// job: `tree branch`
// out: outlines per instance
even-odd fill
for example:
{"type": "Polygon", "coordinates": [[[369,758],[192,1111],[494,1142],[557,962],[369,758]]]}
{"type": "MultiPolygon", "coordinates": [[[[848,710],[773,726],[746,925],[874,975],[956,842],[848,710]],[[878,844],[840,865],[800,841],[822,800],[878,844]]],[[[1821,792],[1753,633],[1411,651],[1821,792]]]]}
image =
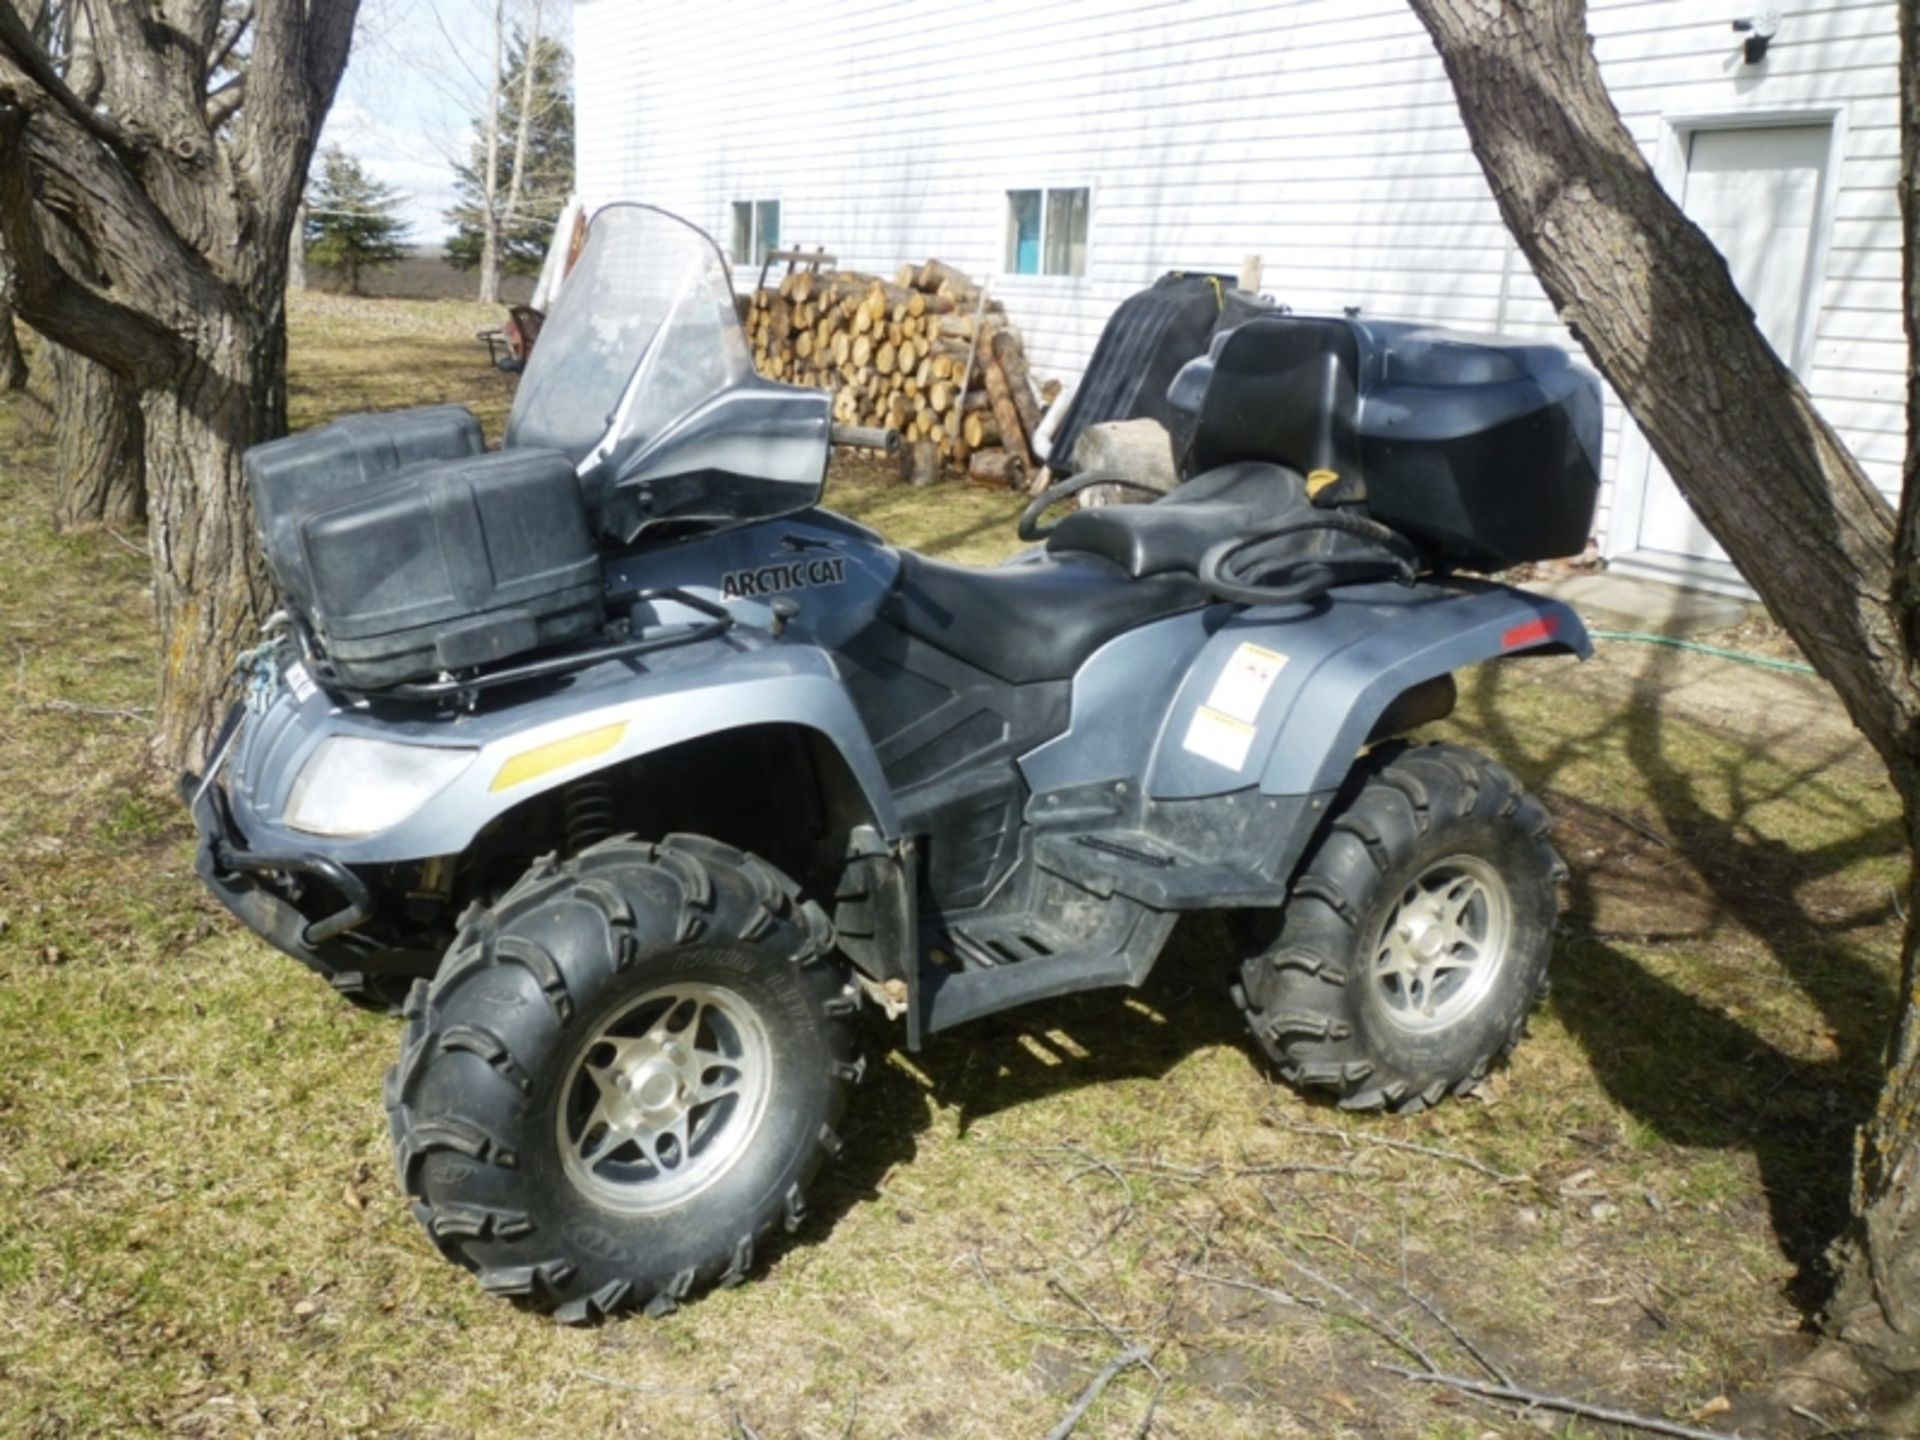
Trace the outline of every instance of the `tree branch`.
{"type": "Polygon", "coordinates": [[[1442,1386],[1462,1393],[1539,1409],[1547,1409],[1605,1423],[1688,1440],[1740,1440],[1737,1433],[1720,1431],[1643,1415],[1611,1407],[1590,1404],[1563,1396],[1430,1371],[1422,1372],[1384,1363],[1380,1368],[1410,1381],[1442,1386]]]}
{"type": "Polygon", "coordinates": [[[19,314],[50,339],[91,357],[135,383],[152,383],[177,369],[185,354],[180,339],[141,312],[120,303],[80,282],[50,255],[36,222],[29,154],[34,145],[28,134],[31,113],[19,108],[0,108],[0,240],[11,260],[11,302],[19,314]]]}
{"type": "Polygon", "coordinates": [[[244,103],[246,88],[246,75],[242,73],[233,77],[209,93],[205,107],[205,114],[208,128],[216,132],[239,111],[244,103]]]}
{"type": "Polygon", "coordinates": [[[10,62],[15,73],[11,80],[6,70],[0,67],[0,101],[34,109],[48,101],[62,109],[68,117],[96,139],[124,155],[136,148],[121,128],[75,94],[57,72],[11,0],[0,0],[0,57],[10,62]]]}
{"type": "Polygon", "coordinates": [[[1641,428],[1685,498],[1780,622],[1833,686],[1909,801],[1920,799],[1912,736],[1920,726],[1920,693],[1908,681],[1910,661],[1894,593],[1896,516],[1757,326],[1719,251],[1660,185],[1605,89],[1579,0],[1409,0],[1441,55],[1475,153],[1505,222],[1555,307],[1641,428]]]}
{"type": "Polygon", "coordinates": [[[254,7],[249,3],[234,17],[230,31],[219,40],[203,67],[203,84],[210,86],[250,27],[253,19],[254,7]]]}

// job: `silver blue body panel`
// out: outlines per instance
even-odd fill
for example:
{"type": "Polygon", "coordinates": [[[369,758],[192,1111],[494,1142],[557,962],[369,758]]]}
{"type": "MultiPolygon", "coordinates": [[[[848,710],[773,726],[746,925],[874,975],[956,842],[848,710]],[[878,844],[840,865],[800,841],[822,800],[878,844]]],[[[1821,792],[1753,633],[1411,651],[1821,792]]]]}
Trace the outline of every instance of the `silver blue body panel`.
{"type": "MultiPolygon", "coordinates": [[[[526,696],[463,711],[348,700],[311,688],[302,700],[283,684],[261,712],[246,717],[222,776],[234,819],[256,849],[312,851],[347,864],[398,862],[461,853],[488,822],[545,790],[698,737],[758,725],[794,725],[818,734],[842,756],[888,841],[901,835],[896,809],[874,743],[847,694],[836,649],[876,621],[899,570],[897,553],[851,522],[811,513],[660,546],[607,565],[608,594],[670,585],[722,601],[740,622],[722,638],[595,666],[526,696]],[[472,750],[468,768],[410,818],[378,834],[337,839],[294,831],[281,820],[296,778],[322,740],[336,734],[472,750]],[[614,725],[626,726],[617,745],[524,783],[495,789],[502,765],[521,752],[614,725]],[[769,633],[776,597],[798,606],[777,638],[769,633]]],[[[1280,611],[1213,605],[1142,625],[1095,650],[1072,679],[1068,728],[1020,757],[1020,770],[1036,795],[1106,781],[1141,784],[1151,800],[1185,800],[1256,788],[1268,795],[1302,795],[1335,788],[1385,705],[1418,681],[1520,649],[1590,649],[1577,616],[1556,602],[1486,581],[1346,587],[1317,605],[1280,611]],[[1244,758],[1235,765],[1193,743],[1195,716],[1219,694],[1223,672],[1248,645],[1284,659],[1253,712],[1244,758]]],[[[643,621],[674,624],[671,603],[644,612],[643,621]]]]}

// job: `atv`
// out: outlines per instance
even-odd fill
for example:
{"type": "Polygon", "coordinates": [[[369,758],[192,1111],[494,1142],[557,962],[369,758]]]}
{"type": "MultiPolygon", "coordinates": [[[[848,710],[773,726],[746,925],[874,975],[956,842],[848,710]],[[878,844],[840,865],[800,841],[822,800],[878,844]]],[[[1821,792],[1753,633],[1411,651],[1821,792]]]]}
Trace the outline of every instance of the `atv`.
{"type": "Polygon", "coordinates": [[[879,442],[831,423],[831,395],[755,375],[722,254],[705,232],[654,207],[602,209],[521,380],[500,451],[458,407],[353,417],[251,450],[245,464],[266,557],[283,596],[202,776],[183,776],[204,882],[243,923],[359,1002],[404,1009],[405,1033],[385,1090],[399,1179],[434,1244],[494,1293],[573,1322],[675,1302],[750,1275],[770,1233],[796,1227],[863,1066],[855,1020],[864,1006],[904,1026],[903,1044],[1033,1000],[1143,982],[1182,913],[1228,912],[1252,940],[1229,991],[1282,1079],[1353,1109],[1411,1112],[1472,1088],[1512,1048],[1544,983],[1561,872],[1544,811],[1503,767],[1463,748],[1403,738],[1453,708],[1455,670],[1494,657],[1590,650],[1579,619],[1561,604],[1467,573],[1580,550],[1593,517],[1600,438],[1598,384],[1554,348],[1346,318],[1253,315],[1180,369],[1169,396],[1184,483],[1162,500],[1047,514],[1106,474],[1076,475],[1034,500],[1018,523],[1032,549],[997,567],[964,567],[910,553],[819,505],[832,444],[879,442]]]}

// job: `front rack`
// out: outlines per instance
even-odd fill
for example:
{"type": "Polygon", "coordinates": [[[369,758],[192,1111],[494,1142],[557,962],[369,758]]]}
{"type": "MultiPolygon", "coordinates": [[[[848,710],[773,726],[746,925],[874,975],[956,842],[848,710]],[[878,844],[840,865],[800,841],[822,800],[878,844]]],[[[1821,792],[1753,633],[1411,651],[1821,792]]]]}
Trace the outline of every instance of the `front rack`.
{"type": "Polygon", "coordinates": [[[601,663],[630,658],[717,638],[736,625],[736,617],[720,604],[677,587],[646,588],[621,597],[632,605],[668,599],[708,617],[703,621],[668,627],[665,631],[562,652],[527,661],[428,681],[403,683],[370,692],[340,683],[302,622],[294,626],[304,661],[323,685],[357,697],[433,703],[473,696],[484,690],[572,673],[601,663]]]}

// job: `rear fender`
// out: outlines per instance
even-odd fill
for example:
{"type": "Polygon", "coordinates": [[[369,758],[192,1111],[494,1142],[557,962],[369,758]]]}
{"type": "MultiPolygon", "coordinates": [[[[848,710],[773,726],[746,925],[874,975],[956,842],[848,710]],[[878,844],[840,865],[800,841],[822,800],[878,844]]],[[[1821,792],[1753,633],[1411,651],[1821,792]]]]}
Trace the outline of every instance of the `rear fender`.
{"type": "Polygon", "coordinates": [[[1343,587],[1307,611],[1248,610],[1217,629],[1193,662],[1159,737],[1148,779],[1147,794],[1158,799],[1190,798],[1243,789],[1254,783],[1267,795],[1308,795],[1337,789],[1387,706],[1410,687],[1480,661],[1518,654],[1591,653],[1591,643],[1576,612],[1556,601],[1493,582],[1454,579],[1408,586],[1343,587]]]}

